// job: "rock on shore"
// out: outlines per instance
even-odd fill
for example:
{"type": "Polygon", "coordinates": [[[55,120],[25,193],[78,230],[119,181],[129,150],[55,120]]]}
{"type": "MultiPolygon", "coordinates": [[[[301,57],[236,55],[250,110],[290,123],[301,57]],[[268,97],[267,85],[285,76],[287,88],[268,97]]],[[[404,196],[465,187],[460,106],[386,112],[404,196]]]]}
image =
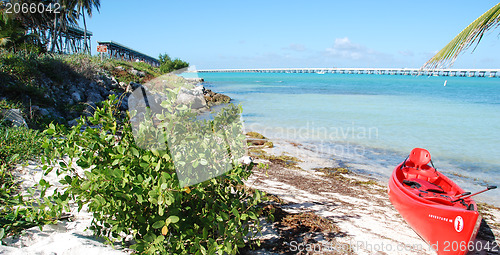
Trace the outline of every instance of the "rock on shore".
{"type": "Polygon", "coordinates": [[[213,106],[222,104],[227,103],[229,103],[231,99],[229,96],[214,92],[209,89],[204,88],[203,91],[204,97],[208,105],[209,106],[213,106]]]}
{"type": "MultiPolygon", "coordinates": [[[[117,78],[101,70],[96,70],[92,79],[66,80],[64,86],[55,85],[55,82],[47,78],[43,78],[41,86],[45,90],[44,97],[53,102],[50,106],[46,106],[32,105],[29,114],[38,118],[47,118],[56,120],[61,123],[65,123],[71,126],[76,124],[76,120],[82,115],[92,115],[98,103],[107,99],[109,95],[116,95],[116,98],[120,98],[119,106],[122,111],[128,110],[128,99],[132,91],[140,87],[142,85],[134,82],[118,82],[117,78]]],[[[178,96],[178,102],[192,105],[192,108],[202,111],[207,111],[212,106],[230,102],[231,98],[225,95],[217,93],[205,88],[201,84],[203,78],[186,78],[175,76],[189,88],[195,86],[191,89],[182,88],[178,96]]],[[[129,70],[131,74],[142,76],[143,74],[135,70],[129,70]]],[[[2,112],[0,116],[7,115],[2,112]]],[[[20,123],[25,123],[21,118],[20,123]]],[[[17,114],[20,116],[24,114],[17,114]]]]}

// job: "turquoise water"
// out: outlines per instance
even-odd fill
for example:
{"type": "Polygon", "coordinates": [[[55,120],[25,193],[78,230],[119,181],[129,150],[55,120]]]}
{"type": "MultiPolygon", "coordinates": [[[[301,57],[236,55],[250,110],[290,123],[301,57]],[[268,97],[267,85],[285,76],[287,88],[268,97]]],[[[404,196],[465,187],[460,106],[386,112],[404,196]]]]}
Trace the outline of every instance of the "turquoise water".
{"type": "MultiPolygon", "coordinates": [[[[404,76],[337,74],[210,73],[202,73],[206,87],[228,95],[243,106],[246,129],[259,131],[272,138],[281,138],[299,142],[325,156],[343,161],[354,170],[386,180],[395,165],[402,161],[414,146],[430,150],[435,165],[467,190],[476,191],[486,184],[495,185],[500,183],[500,78],[404,76]]],[[[485,194],[477,199],[500,205],[500,192],[496,190],[485,194]]]]}

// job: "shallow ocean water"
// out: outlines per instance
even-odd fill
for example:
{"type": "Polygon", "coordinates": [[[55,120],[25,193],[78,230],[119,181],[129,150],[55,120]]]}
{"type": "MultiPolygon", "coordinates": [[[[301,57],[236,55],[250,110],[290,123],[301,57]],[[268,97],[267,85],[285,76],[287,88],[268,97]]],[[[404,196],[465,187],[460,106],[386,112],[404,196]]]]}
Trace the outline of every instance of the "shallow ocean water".
{"type": "MultiPolygon", "coordinates": [[[[243,105],[243,118],[246,129],[258,131],[271,138],[298,141],[326,157],[333,157],[344,162],[354,170],[386,181],[395,166],[403,160],[414,147],[421,147],[430,150],[435,166],[467,190],[476,191],[487,185],[500,185],[500,78],[382,75],[352,74],[297,74],[275,73],[200,73],[199,76],[205,79],[205,86],[215,91],[229,95],[234,103],[243,105]]],[[[478,200],[500,205],[500,191],[494,190],[478,196],[478,200]]]]}

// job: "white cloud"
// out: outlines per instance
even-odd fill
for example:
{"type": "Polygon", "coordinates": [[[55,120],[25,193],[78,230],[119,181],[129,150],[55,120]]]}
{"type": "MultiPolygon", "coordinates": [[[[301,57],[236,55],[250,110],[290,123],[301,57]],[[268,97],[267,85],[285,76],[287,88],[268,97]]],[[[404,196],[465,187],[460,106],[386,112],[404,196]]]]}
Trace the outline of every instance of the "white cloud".
{"type": "Polygon", "coordinates": [[[332,47],[324,49],[327,56],[352,60],[369,60],[374,58],[382,54],[359,44],[351,42],[347,36],[343,38],[336,38],[332,47]]]}

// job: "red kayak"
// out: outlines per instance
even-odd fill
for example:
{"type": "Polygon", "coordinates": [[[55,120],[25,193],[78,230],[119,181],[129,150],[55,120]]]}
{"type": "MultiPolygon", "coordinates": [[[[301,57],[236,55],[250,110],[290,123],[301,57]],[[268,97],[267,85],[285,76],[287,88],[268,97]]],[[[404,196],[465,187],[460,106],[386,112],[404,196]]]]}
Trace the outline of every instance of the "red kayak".
{"type": "Polygon", "coordinates": [[[388,194],[393,205],[415,232],[439,254],[464,254],[468,252],[469,244],[472,248],[481,222],[481,217],[478,212],[476,203],[471,197],[470,192],[466,192],[447,177],[435,169],[431,161],[430,153],[426,149],[414,148],[407,159],[395,168],[389,181],[388,188],[388,194]]]}

